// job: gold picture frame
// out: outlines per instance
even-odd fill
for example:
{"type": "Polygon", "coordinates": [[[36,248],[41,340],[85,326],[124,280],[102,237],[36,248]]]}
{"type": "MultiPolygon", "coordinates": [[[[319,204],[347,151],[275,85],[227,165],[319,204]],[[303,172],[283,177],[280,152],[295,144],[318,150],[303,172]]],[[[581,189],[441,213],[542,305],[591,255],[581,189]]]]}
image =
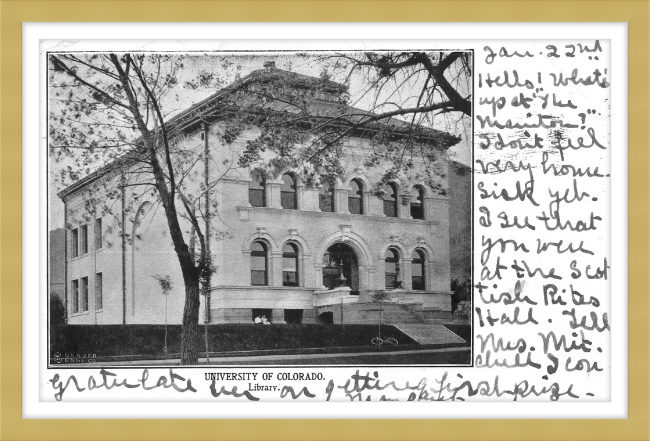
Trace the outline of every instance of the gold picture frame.
{"type": "Polygon", "coordinates": [[[94,439],[157,439],[177,440],[198,439],[495,439],[511,440],[554,439],[612,440],[617,439],[647,440],[650,436],[649,295],[648,285],[649,251],[649,116],[650,2],[646,0],[632,1],[450,1],[382,1],[366,0],[333,2],[292,0],[281,1],[10,1],[2,0],[0,9],[1,99],[0,166],[1,322],[0,438],[4,440],[49,439],[89,440],[94,439]],[[21,323],[21,221],[21,135],[21,38],[23,22],[199,22],[207,19],[229,22],[281,21],[286,22],[400,22],[423,21],[472,22],[627,22],[629,35],[629,100],[629,236],[635,239],[629,243],[629,418],[616,420],[387,420],[77,420],[22,420],[22,380],[20,361],[22,356],[21,323]]]}

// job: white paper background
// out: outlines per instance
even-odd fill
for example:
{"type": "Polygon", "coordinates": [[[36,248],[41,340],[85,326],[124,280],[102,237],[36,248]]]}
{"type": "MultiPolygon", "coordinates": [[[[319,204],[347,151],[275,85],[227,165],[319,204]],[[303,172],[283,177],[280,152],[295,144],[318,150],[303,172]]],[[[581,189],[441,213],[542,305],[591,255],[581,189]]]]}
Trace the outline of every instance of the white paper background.
{"type": "MultiPolygon", "coordinates": [[[[279,39],[293,40],[282,46],[299,49],[390,48],[474,47],[478,57],[483,45],[480,39],[488,35],[493,40],[525,35],[527,39],[544,38],[550,35],[559,39],[611,39],[612,64],[612,144],[618,147],[612,150],[612,222],[612,258],[617,264],[612,276],[612,323],[626,323],[627,309],[627,192],[627,119],[627,28],[623,24],[288,24],[42,24],[26,23],[23,28],[23,90],[24,244],[24,262],[34,262],[39,254],[43,275],[46,263],[45,196],[46,187],[43,156],[39,157],[38,123],[39,112],[38,73],[45,74],[39,67],[39,39],[110,39],[117,35],[122,39],[163,39],[170,35],[183,35],[183,41],[146,44],[149,51],[162,43],[167,50],[172,44],[179,50],[207,49],[278,48],[278,42],[267,39],[256,43],[204,41],[208,39],[256,39],[271,35],[279,39]],[[409,36],[409,40],[376,41],[387,35],[409,36]],[[344,40],[314,41],[304,40],[305,36],[324,39],[334,35],[344,40]],[[456,36],[477,40],[450,40],[456,36]],[[40,240],[35,234],[40,229],[40,240]]],[[[160,402],[146,404],[97,402],[89,403],[60,402],[56,403],[39,402],[39,390],[53,374],[39,375],[44,346],[38,340],[46,341],[46,327],[36,308],[23,307],[23,393],[24,417],[93,418],[176,418],[180,417],[229,418],[471,418],[586,418],[623,417],[627,414],[627,326],[614,326],[612,330],[611,402],[598,403],[575,402],[571,403],[368,403],[361,405],[346,403],[311,403],[306,406],[301,403],[257,403],[232,405],[204,396],[211,403],[185,403],[179,407],[160,402]]],[[[23,275],[23,305],[36,305],[45,298],[46,278],[41,276],[39,287],[32,273],[23,275]]],[[[398,376],[418,380],[422,375],[421,368],[400,368],[398,376]]],[[[131,390],[131,399],[151,400],[151,395],[131,390]]],[[[105,400],[123,400],[122,392],[113,390],[105,400]]],[[[163,399],[180,400],[191,396],[168,393],[163,399]]],[[[207,369],[195,369],[197,378],[202,376],[207,369]]],[[[93,42],[93,49],[109,48],[98,44],[93,42]]],[[[348,367],[345,377],[357,370],[348,367]]],[[[328,369],[317,369],[328,376],[328,369]]],[[[43,318],[45,304],[40,302],[43,318]]],[[[74,399],[72,390],[66,398],[74,399]]],[[[196,382],[202,389],[206,386],[196,382]]]]}

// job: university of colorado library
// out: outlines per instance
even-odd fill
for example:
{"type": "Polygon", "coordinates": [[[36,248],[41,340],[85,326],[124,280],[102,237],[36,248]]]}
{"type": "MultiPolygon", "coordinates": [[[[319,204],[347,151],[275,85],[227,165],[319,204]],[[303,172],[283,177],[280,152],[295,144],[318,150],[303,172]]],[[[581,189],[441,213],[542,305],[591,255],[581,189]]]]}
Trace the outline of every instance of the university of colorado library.
{"type": "MultiPolygon", "coordinates": [[[[434,323],[452,318],[452,270],[454,258],[470,260],[469,174],[458,174],[445,152],[461,140],[443,131],[426,128],[428,148],[440,152],[439,178],[446,181],[446,190],[435,189],[427,182],[424,162],[415,157],[411,174],[380,184],[387,165],[380,161],[368,166],[365,154],[373,129],[398,133],[407,123],[400,120],[373,124],[346,139],[343,176],[335,182],[307,182],[298,170],[281,170],[272,176],[251,168],[228,167],[237,162],[248,141],[260,133],[256,127],[247,128],[234,142],[223,141],[229,117],[227,106],[246,111],[247,94],[264,89],[271,80],[281,79],[288,93],[299,93],[306,97],[314,114],[328,116],[340,111],[340,97],[348,88],[335,82],[277,69],[272,64],[245,77],[168,120],[175,150],[203,146],[208,153],[200,172],[222,177],[210,192],[220,210],[215,220],[224,234],[210,236],[209,248],[216,268],[211,284],[209,310],[205,311],[205,296],[201,296],[201,322],[215,323],[251,323],[263,314],[272,324],[321,323],[377,323],[378,306],[371,296],[379,290],[388,293],[382,308],[384,323],[434,323]],[[454,192],[460,189],[462,197],[455,201],[454,192]]],[[[166,217],[154,199],[139,196],[136,202],[131,187],[122,187],[120,196],[103,208],[89,210],[85,192],[118,188],[123,164],[99,169],[58,193],[65,205],[65,281],[64,300],[68,324],[156,324],[181,322],[185,298],[181,270],[169,235],[166,217]],[[165,296],[156,277],[169,276],[172,290],[165,296]],[[126,207],[135,207],[125,216],[126,207]],[[116,224],[114,218],[125,220],[116,224]]]]}

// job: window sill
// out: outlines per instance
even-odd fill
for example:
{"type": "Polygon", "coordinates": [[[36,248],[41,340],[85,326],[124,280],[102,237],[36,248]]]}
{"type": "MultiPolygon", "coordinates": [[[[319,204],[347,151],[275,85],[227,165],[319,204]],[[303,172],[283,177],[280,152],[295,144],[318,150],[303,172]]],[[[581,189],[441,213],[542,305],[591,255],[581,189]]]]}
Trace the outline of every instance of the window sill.
{"type": "Polygon", "coordinates": [[[240,220],[249,221],[251,212],[299,213],[308,216],[333,216],[358,219],[358,218],[386,222],[395,222],[415,224],[439,225],[438,221],[431,219],[418,219],[394,217],[388,217],[383,214],[353,214],[349,212],[338,211],[334,212],[328,212],[298,209],[287,209],[266,207],[237,206],[240,220]]]}

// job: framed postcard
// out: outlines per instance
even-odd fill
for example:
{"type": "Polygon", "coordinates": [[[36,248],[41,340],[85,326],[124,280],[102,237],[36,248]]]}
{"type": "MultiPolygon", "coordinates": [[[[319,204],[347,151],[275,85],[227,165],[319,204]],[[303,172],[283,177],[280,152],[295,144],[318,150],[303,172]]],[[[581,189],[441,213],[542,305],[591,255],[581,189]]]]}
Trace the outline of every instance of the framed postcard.
{"type": "MultiPolygon", "coordinates": [[[[20,200],[3,197],[3,369],[3,430],[9,439],[47,437],[34,423],[41,419],[93,419],[86,433],[70,433],[69,438],[107,437],[102,425],[121,420],[112,438],[130,438],[135,430],[149,430],[147,437],[185,438],[207,433],[224,438],[349,438],[363,430],[365,438],[540,438],[647,438],[647,283],[639,277],[647,265],[647,159],[648,71],[647,1],[599,10],[584,23],[585,2],[567,3],[559,16],[538,3],[540,17],[528,16],[521,5],[466,1],[463,15],[446,2],[423,2],[375,7],[369,2],[348,2],[341,11],[316,3],[251,2],[250,8],[225,2],[135,4],[128,13],[81,1],[73,11],[62,1],[38,9],[7,1],[3,7],[3,138],[16,140],[2,150],[3,193],[15,188],[22,153],[22,247],[7,226],[20,224],[20,200]],[[22,381],[7,382],[17,371],[8,359],[22,352],[22,381]],[[22,57],[22,101],[14,86],[22,57]],[[513,23],[488,23],[496,10],[513,23]],[[9,33],[22,33],[22,46],[8,44],[9,33]],[[162,15],[157,22],[144,23],[153,7],[162,15]],[[23,256],[21,285],[19,260],[6,258],[10,250],[23,256]],[[23,404],[22,411],[6,401],[9,395],[23,404]]],[[[48,432],[66,421],[47,421],[48,432]]]]}

